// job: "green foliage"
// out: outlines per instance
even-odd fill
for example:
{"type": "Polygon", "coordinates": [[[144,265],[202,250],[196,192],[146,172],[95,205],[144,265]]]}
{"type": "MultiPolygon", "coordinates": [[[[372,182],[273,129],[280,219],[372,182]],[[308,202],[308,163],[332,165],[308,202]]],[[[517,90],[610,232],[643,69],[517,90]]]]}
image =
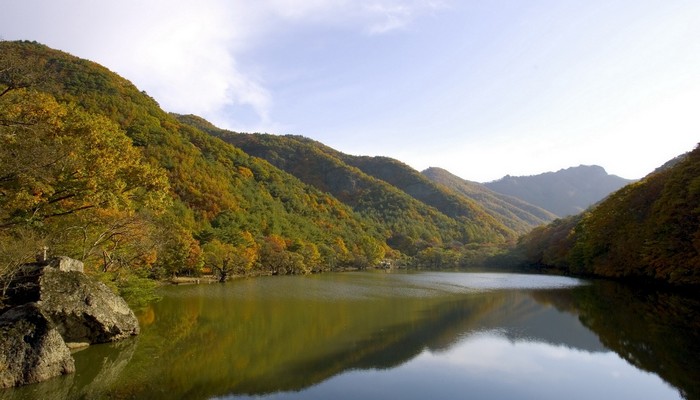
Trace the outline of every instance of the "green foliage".
{"type": "Polygon", "coordinates": [[[18,88],[6,92],[3,99],[17,107],[2,107],[3,120],[31,123],[31,129],[16,124],[6,129],[29,129],[36,139],[17,141],[16,148],[6,145],[3,161],[15,191],[3,197],[2,217],[5,224],[48,222],[37,228],[52,230],[52,247],[84,260],[93,271],[121,268],[124,261],[131,261],[130,268],[146,268],[155,278],[179,274],[196,275],[202,271],[204,256],[201,247],[213,239],[233,245],[238,253],[254,261],[240,270],[245,273],[260,268],[260,248],[271,235],[299,244],[292,253],[301,257],[304,265],[295,270],[318,270],[331,261],[318,249],[341,241],[362,256],[363,234],[380,243],[384,242],[378,225],[360,216],[334,198],[301,182],[264,161],[253,157],[163,112],[153,100],[139,91],[130,83],[98,65],[33,43],[21,42],[2,42],[2,60],[11,63],[24,62],[12,71],[22,71],[4,80],[21,82],[28,75],[43,77],[41,81],[33,80],[31,90],[18,88]],[[19,149],[27,153],[26,160],[39,162],[51,153],[71,155],[58,170],[87,171],[94,165],[97,171],[91,175],[67,174],[46,183],[48,163],[38,164],[32,170],[33,186],[24,181],[18,181],[9,166],[27,169],[14,155],[19,149]],[[128,260],[123,256],[138,243],[143,245],[138,259],[128,260]],[[57,200],[64,187],[73,189],[72,201],[57,200]],[[83,137],[101,145],[95,149],[80,145],[83,137]],[[137,235],[133,227],[136,220],[140,221],[141,234],[137,235]],[[54,142],[42,142],[46,135],[58,137],[54,142]],[[98,215],[88,211],[99,208],[106,210],[98,215]],[[137,238],[127,246],[126,236],[137,238]],[[77,182],[66,180],[77,177],[83,179],[77,182]],[[120,169],[119,160],[129,168],[120,169]],[[62,187],[50,192],[46,187],[62,187]],[[65,217],[74,212],[80,216],[65,217]]]}
{"type": "Polygon", "coordinates": [[[19,237],[19,229],[29,230],[54,251],[83,260],[91,273],[129,273],[156,278],[211,272],[214,264],[223,269],[222,259],[212,262],[220,247],[227,247],[229,274],[282,273],[305,273],[336,268],[375,266],[388,256],[408,260],[427,248],[458,253],[457,264],[468,247],[475,243],[508,242],[514,234],[470,201],[432,183],[413,170],[385,159],[367,160],[350,157],[306,138],[263,135],[240,135],[219,130],[202,119],[166,114],[155,101],[124,79],[94,63],[31,42],[0,42],[0,157],[3,167],[0,179],[0,217],[4,238],[19,237]],[[396,182],[387,182],[376,170],[389,165],[404,175],[396,182]],[[406,188],[417,183],[438,196],[427,198],[406,188]],[[369,161],[383,164],[368,169],[369,161]]]}
{"type": "Polygon", "coordinates": [[[122,271],[115,273],[109,273],[99,274],[98,278],[124,299],[132,309],[137,310],[144,309],[150,303],[160,300],[161,296],[157,294],[156,290],[158,283],[144,275],[142,271],[122,271]]]}

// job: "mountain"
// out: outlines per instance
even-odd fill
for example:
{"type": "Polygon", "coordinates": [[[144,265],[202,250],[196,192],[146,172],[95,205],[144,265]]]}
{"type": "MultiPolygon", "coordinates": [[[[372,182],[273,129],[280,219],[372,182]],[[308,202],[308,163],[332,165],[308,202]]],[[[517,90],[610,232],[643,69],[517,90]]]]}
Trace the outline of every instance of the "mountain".
{"type": "Polygon", "coordinates": [[[379,262],[387,250],[388,227],[358,213],[330,195],[304,183],[276,167],[202,131],[180,122],[128,81],[101,66],[33,42],[0,42],[0,163],[0,237],[2,265],[15,265],[33,257],[35,250],[46,244],[52,253],[70,256],[85,261],[87,270],[112,274],[120,280],[130,268],[138,276],[162,277],[177,274],[198,274],[203,267],[239,273],[299,273],[348,265],[363,267],[379,262]]]}
{"type": "Polygon", "coordinates": [[[443,185],[481,205],[491,216],[506,226],[521,234],[527,233],[534,227],[548,223],[557,218],[554,214],[539,207],[535,206],[515,197],[505,195],[494,191],[480,183],[465,180],[443,169],[432,167],[422,171],[422,174],[434,182],[443,185]]]}
{"type": "MultiPolygon", "coordinates": [[[[145,277],[158,278],[212,270],[225,279],[229,274],[300,273],[326,269],[375,265],[386,256],[409,265],[437,268],[471,264],[516,239],[516,233],[469,199],[433,182],[396,160],[348,156],[303,137],[241,134],[220,130],[203,119],[166,114],[153,99],[126,80],[96,63],[32,42],[0,42],[0,257],[2,265],[15,266],[32,258],[37,249],[47,245],[51,252],[83,260],[88,271],[104,274],[112,285],[124,288],[145,277]]],[[[0,275],[11,274],[14,267],[1,269],[0,275]]]]}
{"type": "Polygon", "coordinates": [[[222,130],[195,116],[179,116],[180,121],[190,124],[242,149],[247,153],[264,159],[279,168],[293,175],[302,181],[332,195],[352,208],[357,212],[388,227],[391,232],[389,243],[393,247],[409,252],[418,242],[449,243],[501,243],[515,239],[515,232],[493,218],[474,202],[433,183],[416,171],[399,161],[381,157],[360,157],[347,155],[310,139],[295,135],[246,134],[222,130]]]}
{"type": "Polygon", "coordinates": [[[515,177],[509,175],[493,182],[485,183],[485,186],[494,191],[503,194],[519,198],[531,204],[535,205],[562,217],[579,213],[601,200],[614,191],[634,181],[608,174],[601,166],[586,166],[582,165],[553,172],[549,172],[537,175],[515,177]]]}
{"type": "Polygon", "coordinates": [[[585,213],[554,222],[546,227],[537,228],[521,240],[519,248],[529,265],[538,269],[555,268],[569,273],[620,278],[639,278],[657,280],[680,285],[700,285],[700,146],[689,153],[666,164],[640,181],[626,186],[611,195],[585,213]]]}

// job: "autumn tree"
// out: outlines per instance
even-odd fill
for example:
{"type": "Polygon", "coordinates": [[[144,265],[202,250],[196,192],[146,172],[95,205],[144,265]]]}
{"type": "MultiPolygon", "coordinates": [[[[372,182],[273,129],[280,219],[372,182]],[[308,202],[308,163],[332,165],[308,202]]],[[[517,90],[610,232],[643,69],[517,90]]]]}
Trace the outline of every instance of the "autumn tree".
{"type": "Polygon", "coordinates": [[[219,276],[219,282],[224,282],[227,280],[228,276],[233,270],[232,262],[231,261],[235,250],[233,246],[214,239],[203,246],[204,253],[205,267],[209,268],[219,276]]]}
{"type": "Polygon", "coordinates": [[[271,271],[274,274],[286,275],[287,274],[305,274],[311,272],[311,269],[304,264],[304,256],[298,253],[289,250],[288,245],[286,240],[280,236],[276,235],[270,235],[265,237],[260,249],[260,258],[259,263],[263,269],[271,271]]]}
{"type": "Polygon", "coordinates": [[[5,94],[0,105],[0,120],[9,122],[0,127],[0,163],[4,167],[0,175],[0,228],[20,224],[32,224],[94,208],[133,209],[142,204],[151,207],[161,207],[167,199],[168,180],[161,170],[144,161],[140,152],[118,126],[106,118],[88,113],[76,107],[60,104],[50,95],[20,89],[5,94]]]}
{"type": "Polygon", "coordinates": [[[203,250],[199,242],[192,236],[192,232],[175,224],[169,223],[159,223],[158,233],[159,239],[157,249],[158,255],[150,274],[155,278],[162,278],[166,276],[189,275],[197,275],[201,274],[204,263],[204,257],[203,250]]]}
{"type": "MultiPolygon", "coordinates": [[[[60,103],[51,95],[35,91],[20,84],[10,84],[4,79],[5,87],[0,86],[0,229],[3,237],[3,245],[10,248],[28,232],[38,236],[55,251],[78,258],[105,271],[115,268],[152,263],[155,255],[150,246],[150,224],[139,211],[147,209],[158,211],[168,202],[168,181],[161,169],[145,161],[140,150],[132,146],[131,141],[117,125],[104,117],[89,113],[74,105],[60,103]]],[[[0,262],[10,265],[27,257],[3,258],[0,262]]]]}
{"type": "Polygon", "coordinates": [[[203,246],[204,254],[205,266],[209,267],[218,277],[220,282],[224,282],[233,274],[236,269],[243,268],[251,261],[246,258],[246,254],[241,254],[237,248],[231,244],[222,242],[217,239],[214,239],[203,246]]]}

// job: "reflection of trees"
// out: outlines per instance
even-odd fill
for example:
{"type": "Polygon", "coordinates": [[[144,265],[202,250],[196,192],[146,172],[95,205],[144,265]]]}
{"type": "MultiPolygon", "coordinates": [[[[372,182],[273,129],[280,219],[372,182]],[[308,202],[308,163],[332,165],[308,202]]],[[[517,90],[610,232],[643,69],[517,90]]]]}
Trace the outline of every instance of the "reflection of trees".
{"type": "Polygon", "coordinates": [[[263,279],[241,282],[236,287],[239,296],[232,302],[227,296],[227,285],[214,285],[191,289],[208,291],[206,301],[200,302],[196,318],[185,318],[198,323],[184,323],[184,310],[194,303],[186,297],[158,305],[156,315],[163,325],[155,328],[163,334],[146,346],[147,338],[143,336],[141,344],[151,349],[159,348],[149,356],[140,356],[140,375],[130,377],[128,386],[137,393],[157,394],[161,387],[173,388],[173,393],[188,393],[197,398],[233,393],[263,394],[281,391],[301,390],[352,369],[381,369],[395,367],[412,359],[425,350],[440,351],[448,349],[470,332],[506,327],[516,332],[526,332],[528,340],[569,345],[567,328],[577,320],[551,309],[544,309],[530,298],[529,293],[506,291],[443,297],[412,297],[358,298],[354,300],[330,301],[281,297],[283,304],[270,293],[264,282],[279,282],[263,279]],[[558,336],[534,331],[530,326],[543,321],[552,332],[566,332],[558,336]]]}
{"type": "MultiPolygon", "coordinates": [[[[330,283],[322,279],[264,278],[237,282],[233,285],[208,285],[174,288],[171,294],[143,314],[144,330],[135,345],[121,352],[117,348],[94,346],[75,356],[85,367],[63,385],[47,384],[33,385],[40,393],[86,394],[100,398],[208,398],[232,393],[261,395],[281,391],[302,390],[348,370],[392,368],[408,361],[427,350],[437,352],[449,349],[467,335],[484,330],[497,330],[513,341],[529,340],[593,351],[604,350],[596,337],[578,322],[576,315],[599,336],[600,340],[639,367],[654,372],[684,392],[688,398],[698,398],[693,385],[697,380],[699,348],[694,310],[700,309],[679,296],[654,292],[633,291],[611,283],[600,283],[571,290],[505,291],[439,296],[380,296],[381,275],[372,277],[375,287],[364,291],[367,282],[348,274],[353,296],[339,300],[324,296],[330,283]],[[98,367],[105,357],[111,357],[120,368],[98,367]],[[121,363],[123,353],[127,353],[129,364],[121,363]],[[299,297],[303,291],[318,293],[299,297]]],[[[36,398],[17,391],[19,398],[36,398]]],[[[395,282],[386,280],[387,289],[395,282]]],[[[340,285],[332,290],[349,289],[340,285]]]]}
{"type": "Polygon", "coordinates": [[[556,296],[552,296],[547,292],[540,293],[537,298],[568,309],[573,305],[578,312],[580,321],[596,333],[605,346],[613,350],[629,362],[639,368],[656,374],[679,390],[686,399],[700,399],[700,314],[700,300],[672,292],[622,285],[612,282],[595,282],[595,284],[577,288],[569,292],[558,292],[556,296]]]}

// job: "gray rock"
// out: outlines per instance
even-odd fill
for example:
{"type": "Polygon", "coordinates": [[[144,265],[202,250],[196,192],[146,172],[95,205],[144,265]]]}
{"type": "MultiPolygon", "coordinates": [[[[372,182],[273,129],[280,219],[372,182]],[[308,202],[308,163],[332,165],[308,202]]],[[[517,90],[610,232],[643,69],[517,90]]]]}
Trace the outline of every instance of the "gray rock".
{"type": "Polygon", "coordinates": [[[0,388],[16,386],[41,381],[57,375],[75,372],[74,362],[66,342],[76,347],[97,343],[116,341],[140,333],[137,318],[123,299],[114,293],[103,283],[84,274],[82,262],[65,257],[57,257],[45,262],[27,264],[14,276],[6,292],[10,297],[5,303],[6,308],[0,318],[0,388]]]}
{"type": "Polygon", "coordinates": [[[78,271],[83,267],[81,262],[65,257],[56,257],[43,265],[29,264],[15,277],[7,291],[9,298],[5,302],[8,307],[21,305],[30,302],[36,302],[56,326],[65,341],[69,343],[100,343],[118,340],[139,333],[138,322],[134,314],[123,299],[114,293],[103,283],[78,271]]]}
{"type": "Polygon", "coordinates": [[[55,257],[49,260],[47,268],[52,268],[61,271],[67,272],[71,271],[84,272],[84,266],[83,262],[68,257],[62,256],[58,256],[60,257],[55,257]]]}
{"type": "Polygon", "coordinates": [[[75,371],[74,361],[67,346],[58,331],[47,316],[36,303],[29,303],[11,309],[0,315],[0,388],[4,388],[33,383],[40,382],[59,375],[71,373],[75,371]]]}
{"type": "Polygon", "coordinates": [[[38,304],[54,323],[66,342],[77,343],[102,343],[122,339],[139,333],[139,327],[137,319],[132,311],[121,297],[115,294],[103,283],[76,271],[64,272],[57,269],[45,269],[39,280],[39,299],[38,304]]]}

